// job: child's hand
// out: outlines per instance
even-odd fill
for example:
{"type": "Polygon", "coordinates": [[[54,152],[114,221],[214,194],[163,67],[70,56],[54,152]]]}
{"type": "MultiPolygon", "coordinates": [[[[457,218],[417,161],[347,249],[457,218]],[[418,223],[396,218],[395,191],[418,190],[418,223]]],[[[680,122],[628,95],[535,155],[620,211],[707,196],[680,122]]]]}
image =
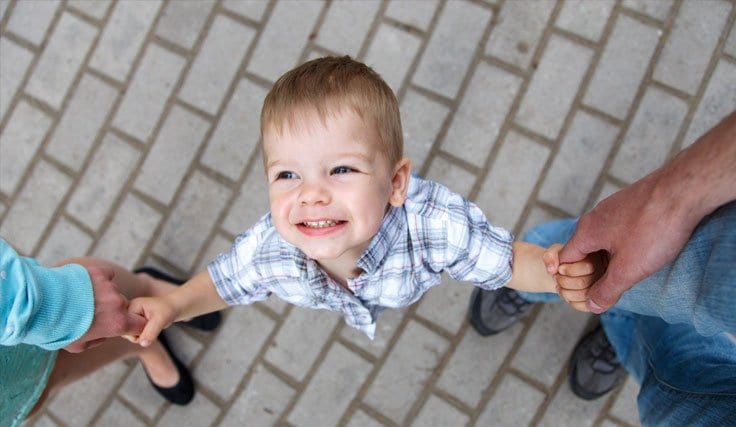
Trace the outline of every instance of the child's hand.
{"type": "Polygon", "coordinates": [[[165,298],[157,297],[145,297],[141,298],[136,298],[131,301],[129,307],[129,311],[135,314],[145,317],[148,321],[140,335],[136,337],[130,336],[124,337],[132,342],[138,342],[142,347],[147,347],[156,340],[162,330],[171,325],[176,318],[176,313],[174,309],[165,298]]]}
{"type": "Polygon", "coordinates": [[[597,253],[588,254],[583,260],[575,263],[563,264],[559,263],[559,255],[562,245],[556,244],[548,248],[544,254],[543,258],[547,271],[551,274],[557,271],[555,275],[555,279],[557,283],[557,291],[561,298],[567,302],[575,309],[586,312],[589,311],[586,304],[588,290],[602,275],[605,269],[605,263],[603,257],[597,253]]]}

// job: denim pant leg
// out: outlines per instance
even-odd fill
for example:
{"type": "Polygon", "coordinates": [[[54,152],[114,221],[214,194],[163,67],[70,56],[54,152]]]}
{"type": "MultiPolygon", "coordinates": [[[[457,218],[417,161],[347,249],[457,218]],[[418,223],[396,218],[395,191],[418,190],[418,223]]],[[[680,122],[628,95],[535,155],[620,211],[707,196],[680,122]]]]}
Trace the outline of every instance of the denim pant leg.
{"type": "Polygon", "coordinates": [[[736,341],[724,333],[707,337],[699,334],[690,324],[670,324],[658,318],[645,316],[614,309],[602,314],[601,320],[605,332],[623,366],[637,381],[641,386],[638,398],[639,416],[643,426],[736,426],[736,341]]]}

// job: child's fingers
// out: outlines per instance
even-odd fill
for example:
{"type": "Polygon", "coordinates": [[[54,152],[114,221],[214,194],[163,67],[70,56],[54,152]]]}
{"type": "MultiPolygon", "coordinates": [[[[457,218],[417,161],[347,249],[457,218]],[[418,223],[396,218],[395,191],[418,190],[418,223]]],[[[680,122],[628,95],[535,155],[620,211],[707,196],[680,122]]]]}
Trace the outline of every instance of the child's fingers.
{"type": "Polygon", "coordinates": [[[552,275],[557,274],[559,266],[559,253],[563,246],[559,244],[553,244],[544,252],[543,256],[543,260],[547,272],[552,275]]]}
{"type": "Polygon", "coordinates": [[[590,311],[587,307],[586,301],[577,301],[573,302],[569,302],[567,303],[575,309],[582,312],[590,312],[590,311]]]}
{"type": "Polygon", "coordinates": [[[593,263],[587,260],[584,260],[579,262],[562,264],[558,267],[558,274],[565,276],[574,277],[592,275],[595,271],[595,267],[593,263]]]}
{"type": "Polygon", "coordinates": [[[138,338],[139,344],[144,347],[148,347],[152,343],[157,340],[158,336],[161,332],[167,325],[158,318],[151,318],[141,334],[138,338]]]}
{"type": "Polygon", "coordinates": [[[557,275],[556,279],[558,286],[564,289],[574,290],[587,289],[592,285],[594,281],[591,275],[576,277],[572,277],[557,275]]]}

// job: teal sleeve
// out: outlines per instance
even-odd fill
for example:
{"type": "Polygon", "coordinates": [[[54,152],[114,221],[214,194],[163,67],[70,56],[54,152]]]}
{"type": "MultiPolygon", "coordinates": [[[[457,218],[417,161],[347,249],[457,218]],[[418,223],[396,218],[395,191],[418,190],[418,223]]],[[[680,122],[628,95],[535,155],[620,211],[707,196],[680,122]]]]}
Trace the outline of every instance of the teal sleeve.
{"type": "Polygon", "coordinates": [[[15,250],[0,238],[0,345],[30,344],[49,350],[60,349],[81,337],[90,327],[94,314],[94,299],[91,281],[85,268],[74,263],[55,268],[46,268],[41,266],[33,259],[19,256],[15,250]]]}

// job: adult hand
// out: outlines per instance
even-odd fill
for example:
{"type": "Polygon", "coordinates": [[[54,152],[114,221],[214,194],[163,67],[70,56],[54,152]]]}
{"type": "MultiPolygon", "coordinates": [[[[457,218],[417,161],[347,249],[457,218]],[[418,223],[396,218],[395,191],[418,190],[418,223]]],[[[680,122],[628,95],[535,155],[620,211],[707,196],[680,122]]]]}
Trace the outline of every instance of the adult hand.
{"type": "Polygon", "coordinates": [[[124,335],[139,335],[146,324],[145,318],[128,312],[128,300],[118,291],[117,287],[113,281],[114,273],[112,269],[107,267],[91,267],[87,269],[93,288],[95,313],[93,320],[87,332],[77,340],[64,348],[73,353],[80,352],[99,344],[107,338],[124,335]]]}

